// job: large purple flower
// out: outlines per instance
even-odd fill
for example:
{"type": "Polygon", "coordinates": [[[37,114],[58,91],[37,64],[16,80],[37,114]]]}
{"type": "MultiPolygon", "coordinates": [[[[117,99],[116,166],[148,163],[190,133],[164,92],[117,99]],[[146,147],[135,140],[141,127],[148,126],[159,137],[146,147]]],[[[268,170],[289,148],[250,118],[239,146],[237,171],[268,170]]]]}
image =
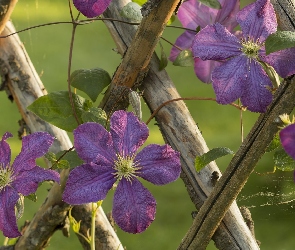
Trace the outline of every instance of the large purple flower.
{"type": "Polygon", "coordinates": [[[280,139],[283,147],[286,152],[295,160],[295,124],[290,124],[292,125],[289,125],[280,131],[280,139]]]}
{"type": "MultiPolygon", "coordinates": [[[[282,146],[287,153],[295,160],[295,124],[290,124],[292,125],[289,125],[280,131],[280,133],[279,133],[282,146]]],[[[295,180],[295,170],[294,172],[294,182],[295,180]]]]}
{"type": "MultiPolygon", "coordinates": [[[[208,25],[213,24],[217,22],[222,24],[226,27],[231,31],[237,26],[236,15],[239,10],[239,0],[219,0],[222,7],[220,10],[210,8],[204,5],[197,0],[189,0],[181,4],[178,13],[178,18],[182,24],[183,27],[191,29],[196,30],[198,26],[202,29],[208,25]]],[[[200,80],[206,83],[211,82],[211,75],[212,71],[216,66],[220,65],[220,62],[212,61],[204,61],[199,58],[195,58],[194,69],[196,74],[200,80]]],[[[186,31],[178,37],[174,44],[184,50],[191,49],[194,38],[197,33],[190,31],[186,31]]],[[[171,52],[169,58],[172,61],[174,61],[180,52],[176,47],[172,47],[171,52]]]]}
{"type": "Polygon", "coordinates": [[[138,120],[133,113],[122,111],[115,111],[111,118],[110,133],[99,124],[95,123],[86,123],[79,126],[74,132],[74,144],[79,157],[87,162],[71,171],[67,182],[63,196],[64,201],[70,204],[81,204],[91,202],[95,202],[105,199],[107,193],[117,181],[117,187],[114,195],[113,210],[113,218],[120,228],[129,233],[139,233],[145,230],[151,223],[155,219],[156,201],[149,191],[137,180],[137,176],[157,185],[162,185],[174,181],[179,177],[181,169],[179,153],[175,151],[168,145],[163,146],[152,144],[146,147],[138,153],[136,153],[146,140],[148,136],[148,129],[146,125],[138,120]]]}
{"type": "Polygon", "coordinates": [[[106,10],[109,5],[111,1],[112,0],[73,0],[73,2],[76,8],[85,16],[89,18],[92,18],[100,15],[106,10]]]}
{"type": "Polygon", "coordinates": [[[204,60],[227,60],[220,66],[215,68],[212,74],[213,87],[217,98],[217,102],[221,104],[228,104],[240,98],[243,105],[248,107],[249,110],[255,112],[264,112],[272,100],[272,95],[270,89],[273,87],[271,81],[264,70],[260,62],[262,61],[267,63],[273,67],[281,77],[286,77],[295,73],[295,48],[288,49],[276,52],[266,56],[265,51],[264,42],[269,35],[275,32],[277,27],[276,16],[272,5],[269,0],[259,0],[254,3],[247,6],[237,14],[237,20],[241,27],[243,34],[241,40],[228,31],[225,27],[218,23],[208,26],[199,32],[196,36],[193,45],[193,55],[204,60]]]}
{"type": "Polygon", "coordinates": [[[52,170],[46,170],[36,165],[35,160],[46,153],[53,142],[54,138],[47,133],[43,132],[37,132],[22,139],[22,149],[19,155],[15,159],[14,163],[10,166],[11,150],[6,140],[13,135],[7,132],[3,136],[0,142],[0,228],[5,236],[12,238],[21,236],[16,223],[15,206],[20,197],[20,194],[26,196],[36,191],[38,187],[38,183],[47,180],[59,181],[59,174],[52,170]]]}

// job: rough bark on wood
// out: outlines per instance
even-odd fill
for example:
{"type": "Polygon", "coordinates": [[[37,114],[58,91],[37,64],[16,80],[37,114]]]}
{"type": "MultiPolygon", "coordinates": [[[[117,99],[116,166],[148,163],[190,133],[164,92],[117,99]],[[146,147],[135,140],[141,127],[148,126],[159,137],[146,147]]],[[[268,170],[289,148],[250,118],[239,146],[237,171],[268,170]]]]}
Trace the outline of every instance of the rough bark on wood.
{"type": "MultiPolygon", "coordinates": [[[[239,193],[243,187],[258,161],[264,153],[266,148],[272,140],[279,129],[280,120],[279,115],[286,113],[291,113],[295,106],[295,76],[284,80],[282,84],[275,94],[273,102],[269,106],[265,114],[261,114],[259,118],[253,127],[246,139],[237,152],[223,175],[201,209],[199,213],[195,218],[192,226],[185,237],[179,248],[180,249],[193,249],[197,247],[201,249],[205,249],[212,235],[217,227],[216,226],[222,219],[229,206],[239,193]]],[[[272,0],[278,21],[278,27],[283,30],[295,31],[295,0],[272,0]]]]}
{"type": "MultiPolygon", "coordinates": [[[[71,148],[72,144],[65,131],[58,128],[45,122],[26,109],[31,103],[39,97],[45,95],[46,91],[27,54],[23,45],[19,39],[18,35],[0,39],[0,65],[2,78],[7,86],[13,97],[24,120],[32,132],[39,131],[46,131],[57,138],[54,143],[53,147],[51,148],[53,152],[57,152],[71,148]]],[[[15,249],[40,249],[44,248],[55,230],[59,228],[63,224],[70,206],[62,201],[61,197],[63,189],[69,171],[62,171],[61,176],[61,185],[55,184],[52,187],[44,203],[37,212],[24,233],[15,246],[15,249]]],[[[106,218],[102,209],[98,209],[98,215],[99,219],[96,226],[97,231],[96,246],[97,249],[124,249],[112,227],[106,218]]],[[[74,214],[78,214],[87,211],[89,218],[91,215],[90,211],[92,206],[89,203],[74,209],[81,209],[74,214]]],[[[5,29],[1,35],[7,35],[16,31],[13,26],[9,21],[5,29]]],[[[87,235],[86,225],[80,233],[87,235]]],[[[88,228],[91,228],[89,223],[88,228]]]]}
{"type": "MultiPolygon", "coordinates": [[[[202,136],[183,101],[179,101],[168,105],[162,108],[156,116],[157,124],[159,124],[160,129],[166,142],[181,153],[182,167],[182,178],[188,190],[190,196],[196,207],[199,209],[213,188],[210,180],[212,173],[216,171],[221,175],[220,171],[214,162],[210,163],[207,167],[197,174],[194,165],[194,161],[195,157],[208,151],[207,146],[202,136]]],[[[235,202],[230,208],[219,228],[213,237],[216,245],[219,249],[259,249],[258,245],[250,232],[243,219],[235,202]]],[[[142,87],[145,100],[152,112],[158,108],[163,103],[169,100],[178,98],[180,97],[176,89],[165,70],[159,72],[159,62],[155,55],[154,55],[150,63],[150,69],[146,77],[143,82],[142,87]]],[[[131,40],[135,33],[135,28],[122,23],[105,21],[106,24],[120,52],[122,55],[129,45],[131,49],[131,40]]],[[[103,16],[118,19],[122,19],[119,13],[120,9],[130,1],[127,0],[121,1],[113,0],[109,8],[103,16]]]]}

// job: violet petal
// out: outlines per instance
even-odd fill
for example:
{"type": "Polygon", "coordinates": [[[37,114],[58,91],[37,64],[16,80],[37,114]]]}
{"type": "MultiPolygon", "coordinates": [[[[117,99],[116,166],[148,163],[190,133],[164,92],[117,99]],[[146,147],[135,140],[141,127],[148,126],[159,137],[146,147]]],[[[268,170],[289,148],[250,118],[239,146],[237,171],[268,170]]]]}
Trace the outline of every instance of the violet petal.
{"type": "Polygon", "coordinates": [[[119,227],[126,232],[135,234],[143,232],[152,222],[155,218],[156,206],[156,202],[154,198],[150,192],[135,178],[130,182],[123,178],[119,183],[115,192],[114,197],[113,208],[112,213],[114,220],[119,227]]]}
{"type": "Polygon", "coordinates": [[[240,56],[232,58],[225,62],[220,66],[214,69],[212,76],[212,80],[213,86],[216,96],[217,102],[221,104],[228,104],[232,102],[241,97],[244,87],[245,89],[245,84],[248,71],[247,64],[247,58],[241,54],[240,56]]]}
{"type": "Polygon", "coordinates": [[[235,16],[239,9],[239,0],[233,0],[229,1],[225,0],[221,0],[219,1],[222,7],[220,10],[214,9],[209,7],[202,4],[196,0],[189,0],[182,3],[179,9],[178,14],[178,18],[184,27],[192,29],[196,29],[199,25],[202,29],[208,25],[218,22],[222,24],[227,25],[226,27],[230,30],[234,28],[237,24],[235,16]]]}
{"type": "Polygon", "coordinates": [[[96,202],[105,198],[107,193],[112,187],[116,180],[114,176],[114,170],[109,166],[100,166],[93,164],[84,164],[77,167],[72,170],[69,175],[65,188],[63,195],[63,199],[67,204],[77,205],[92,202],[96,202]]]}
{"type": "Polygon", "coordinates": [[[8,132],[6,132],[3,136],[1,141],[0,142],[0,167],[5,168],[10,165],[11,154],[11,150],[9,144],[5,140],[13,136],[12,135],[12,134],[8,132]]]}
{"type": "Polygon", "coordinates": [[[36,159],[42,156],[46,153],[47,153],[54,140],[54,137],[45,132],[36,132],[32,134],[22,138],[22,148],[20,153],[15,159],[12,166],[15,172],[19,172],[24,170],[28,170],[34,168],[36,165],[36,159]]]}
{"type": "Polygon", "coordinates": [[[5,186],[0,192],[0,230],[3,231],[4,236],[11,238],[15,238],[16,237],[21,236],[16,223],[15,208],[15,206],[19,197],[18,193],[15,190],[8,186],[5,186]]]}
{"type": "Polygon", "coordinates": [[[218,23],[208,26],[200,31],[195,37],[192,47],[192,50],[194,57],[198,57],[204,60],[223,60],[229,58],[233,56],[237,56],[241,54],[241,45],[238,38],[228,31],[225,27],[218,23]]]}
{"type": "Polygon", "coordinates": [[[232,32],[233,30],[238,24],[236,20],[236,14],[238,13],[240,6],[240,1],[238,0],[230,0],[232,1],[224,0],[219,0],[220,3],[222,7],[217,13],[217,15],[215,21],[225,26],[228,30],[232,32]]]}
{"type": "Polygon", "coordinates": [[[242,32],[244,37],[248,37],[248,36],[256,41],[258,38],[260,42],[264,42],[267,37],[272,33],[276,32],[277,26],[276,16],[272,5],[269,0],[257,0],[257,1],[247,6],[240,11],[237,15],[237,20],[241,27],[242,32]]]}
{"type": "Polygon", "coordinates": [[[241,101],[244,106],[247,106],[248,109],[253,112],[265,112],[267,107],[272,101],[272,95],[270,89],[273,86],[269,78],[264,71],[261,65],[257,62],[251,59],[248,64],[249,70],[247,82],[244,86],[243,93],[241,97],[241,101]]]}
{"type": "Polygon", "coordinates": [[[211,83],[212,81],[212,73],[215,68],[220,66],[223,63],[221,62],[220,62],[212,60],[208,60],[204,61],[201,59],[196,57],[194,60],[195,61],[194,68],[195,73],[200,80],[205,83],[211,83]]]}
{"type": "Polygon", "coordinates": [[[292,125],[289,125],[280,131],[280,139],[283,147],[286,152],[294,159],[295,159],[295,124],[290,124],[292,125]]]}
{"type": "Polygon", "coordinates": [[[114,146],[115,151],[120,153],[123,156],[129,155],[133,155],[137,151],[139,147],[141,147],[146,140],[149,134],[148,128],[144,122],[139,121],[137,117],[131,112],[127,112],[122,110],[120,110],[113,113],[111,120],[110,131],[112,135],[114,146]]]}
{"type": "Polygon", "coordinates": [[[99,165],[111,165],[112,161],[115,157],[115,153],[113,149],[113,143],[110,132],[106,131],[104,127],[99,124],[90,122],[91,123],[85,123],[77,127],[73,132],[74,136],[74,145],[77,152],[78,156],[82,159],[87,163],[94,162],[99,165]]]}
{"type": "Polygon", "coordinates": [[[261,56],[262,60],[266,62],[272,66],[281,77],[285,78],[291,75],[295,74],[295,48],[293,47],[294,48],[289,48],[287,49],[274,52],[268,55],[261,56]]]}
{"type": "Polygon", "coordinates": [[[169,145],[162,146],[154,144],[150,144],[141,151],[137,155],[134,162],[138,162],[141,168],[138,175],[144,179],[154,184],[159,185],[164,185],[176,180],[179,176],[181,171],[180,156],[179,152],[174,151],[169,145]]]}
{"type": "Polygon", "coordinates": [[[73,2],[76,8],[85,16],[89,18],[92,18],[100,15],[106,10],[109,5],[111,1],[112,0],[73,0],[73,2]]]}
{"type": "Polygon", "coordinates": [[[25,196],[26,196],[32,193],[36,192],[39,183],[45,181],[53,180],[59,183],[59,173],[53,170],[48,170],[37,166],[32,169],[18,173],[17,174],[16,176],[13,176],[14,180],[12,184],[12,185],[17,191],[25,196]]]}

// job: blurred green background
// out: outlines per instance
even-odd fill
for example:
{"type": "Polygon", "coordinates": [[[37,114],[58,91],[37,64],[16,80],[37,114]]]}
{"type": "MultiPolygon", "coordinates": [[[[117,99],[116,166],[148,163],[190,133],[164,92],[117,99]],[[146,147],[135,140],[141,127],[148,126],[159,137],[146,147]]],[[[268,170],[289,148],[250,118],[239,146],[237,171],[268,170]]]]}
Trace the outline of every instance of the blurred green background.
{"type": "MultiPolygon", "coordinates": [[[[260,161],[238,199],[238,205],[249,207],[255,222],[256,238],[262,242],[261,249],[294,249],[295,245],[294,229],[295,225],[293,172],[282,173],[278,171],[274,174],[258,175],[273,170],[272,154],[268,154],[260,161]]],[[[157,201],[157,210],[156,219],[144,233],[137,235],[132,235],[117,229],[122,244],[131,250],[140,249],[176,249],[192,222],[191,212],[195,210],[186,192],[183,182],[179,180],[166,186],[153,186],[145,182],[144,185],[150,189],[157,201]]],[[[58,24],[29,30],[19,34],[30,57],[45,86],[49,92],[66,89],[68,57],[71,34],[71,24],[58,24]]],[[[197,101],[187,101],[187,105],[207,142],[209,148],[220,147],[228,147],[235,152],[241,143],[240,128],[240,112],[232,107],[219,105],[213,102],[197,101]]],[[[101,67],[113,75],[122,57],[114,52],[115,45],[102,21],[89,24],[78,27],[75,40],[72,69],[101,67]]],[[[52,0],[19,0],[12,16],[12,20],[17,30],[44,23],[60,21],[70,21],[68,6],[68,1],[52,0]]],[[[170,63],[166,69],[183,97],[195,96],[208,97],[214,97],[212,86],[199,82],[195,76],[192,68],[185,68],[175,67],[170,63]]],[[[21,117],[15,104],[10,102],[5,93],[1,91],[0,96],[1,112],[0,135],[9,130],[15,137],[9,140],[14,158],[20,150],[21,142],[17,139],[18,121],[21,117]]],[[[79,249],[80,245],[75,235],[71,233],[69,240],[63,237],[59,231],[53,236],[48,249],[79,249]]],[[[49,184],[43,184],[37,193],[38,199],[36,203],[25,199],[25,213],[18,225],[23,225],[24,220],[30,220],[46,195],[49,184]]],[[[244,135],[246,135],[259,115],[244,111],[243,116],[244,135]]],[[[149,143],[163,143],[160,133],[155,125],[151,123],[149,143]]],[[[163,36],[173,43],[182,30],[178,29],[167,28],[163,36]]],[[[111,210],[113,193],[111,190],[102,206],[106,212],[111,210]]],[[[216,161],[223,172],[232,157],[228,156],[216,161]]],[[[148,119],[150,114],[144,103],[144,121],[148,119]]],[[[162,43],[168,56],[171,46],[162,41],[162,43]]],[[[208,249],[215,249],[212,241],[208,249]]],[[[248,1],[242,1],[241,6],[245,6],[248,1]]],[[[2,235],[0,241],[4,239],[2,235]]]]}

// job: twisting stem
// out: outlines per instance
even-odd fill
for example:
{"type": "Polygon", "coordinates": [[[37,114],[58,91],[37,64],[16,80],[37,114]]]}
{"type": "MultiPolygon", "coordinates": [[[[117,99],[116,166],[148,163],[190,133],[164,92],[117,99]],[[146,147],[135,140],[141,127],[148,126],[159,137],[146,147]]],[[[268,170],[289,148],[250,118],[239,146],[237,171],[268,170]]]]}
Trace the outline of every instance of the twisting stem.
{"type": "MultiPolygon", "coordinates": [[[[73,99],[72,90],[71,92],[70,77],[71,73],[72,55],[74,42],[75,34],[75,33],[78,23],[76,18],[76,21],[73,17],[70,1],[69,2],[69,7],[70,13],[72,20],[73,27],[72,31],[72,35],[71,39],[69,56],[68,69],[68,81],[67,79],[68,85],[68,89],[70,102],[72,110],[74,116],[76,121],[77,121],[78,125],[80,124],[78,117],[76,113],[75,107],[73,99]]],[[[78,14],[77,18],[80,16],[78,14]]]]}

